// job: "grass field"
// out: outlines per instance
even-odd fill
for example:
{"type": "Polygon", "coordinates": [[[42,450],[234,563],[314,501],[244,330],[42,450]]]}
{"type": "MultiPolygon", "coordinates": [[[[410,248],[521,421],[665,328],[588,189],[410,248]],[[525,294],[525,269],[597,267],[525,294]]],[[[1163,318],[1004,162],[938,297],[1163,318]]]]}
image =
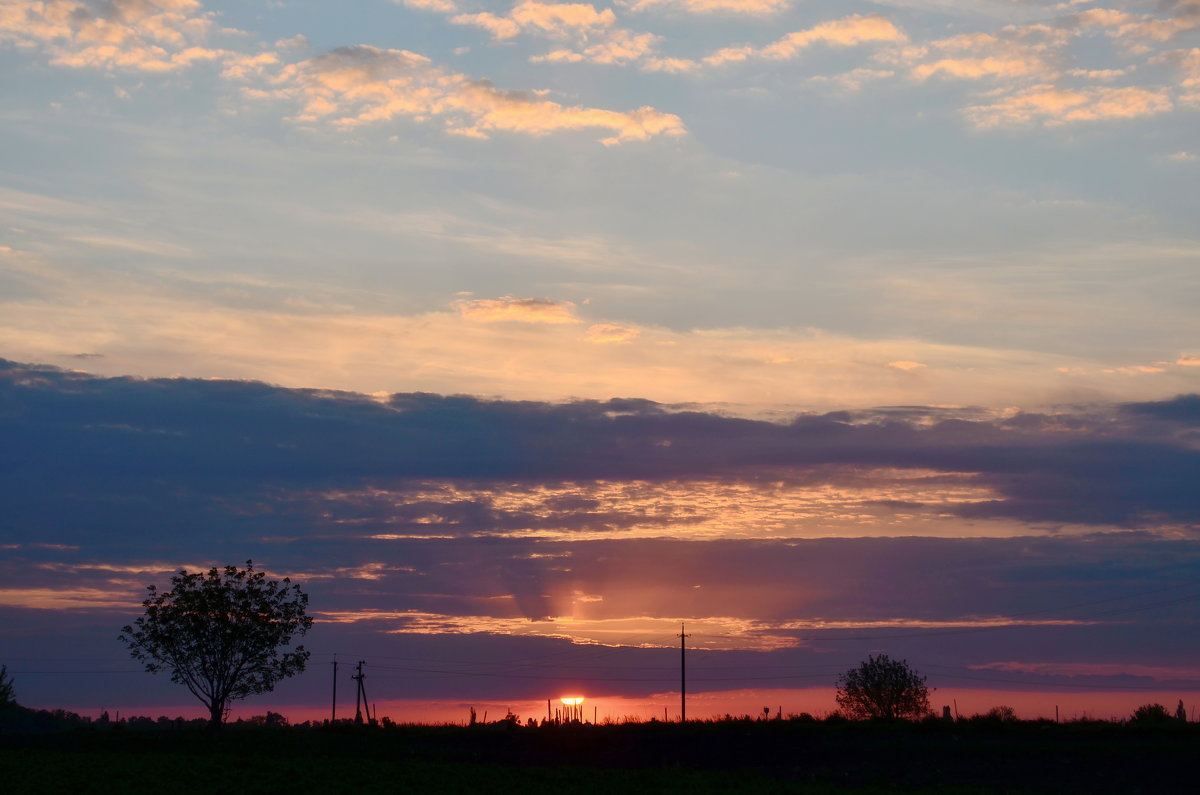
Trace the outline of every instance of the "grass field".
{"type": "Polygon", "coordinates": [[[540,728],[400,726],[389,728],[229,728],[216,732],[191,728],[173,730],[81,729],[53,733],[0,735],[0,788],[4,793],[83,792],[443,792],[784,792],[807,793],[862,792],[1064,792],[1163,793],[1192,791],[1200,734],[1195,725],[1142,729],[1105,723],[1003,725],[807,723],[796,721],[722,721],[684,725],[654,723],[540,728]]]}

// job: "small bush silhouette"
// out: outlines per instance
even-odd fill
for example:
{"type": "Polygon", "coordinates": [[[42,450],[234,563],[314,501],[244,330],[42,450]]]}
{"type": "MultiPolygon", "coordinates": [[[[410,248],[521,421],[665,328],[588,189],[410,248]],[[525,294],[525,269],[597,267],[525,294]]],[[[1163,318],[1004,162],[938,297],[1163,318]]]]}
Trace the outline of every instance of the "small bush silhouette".
{"type": "Polygon", "coordinates": [[[1014,708],[1007,705],[999,705],[991,708],[985,715],[987,719],[995,722],[1008,723],[1016,722],[1018,720],[1014,708]]]}
{"type": "Polygon", "coordinates": [[[1174,722],[1171,714],[1163,704],[1152,703],[1137,707],[1130,720],[1130,725],[1149,726],[1160,726],[1170,724],[1174,722]]]}

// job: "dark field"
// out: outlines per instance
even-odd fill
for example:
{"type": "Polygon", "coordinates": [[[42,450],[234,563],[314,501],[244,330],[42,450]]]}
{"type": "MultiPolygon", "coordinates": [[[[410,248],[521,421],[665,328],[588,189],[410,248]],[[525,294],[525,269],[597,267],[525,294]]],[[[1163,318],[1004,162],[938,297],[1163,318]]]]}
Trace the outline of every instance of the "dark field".
{"type": "Polygon", "coordinates": [[[399,726],[388,728],[248,728],[232,726],[218,732],[192,728],[143,730],[86,728],[43,734],[0,734],[0,791],[6,793],[57,792],[343,792],[612,792],[623,791],[686,792],[1001,792],[1162,793],[1195,791],[1200,757],[1200,725],[1145,728],[1108,723],[968,723],[880,724],[734,720],[680,725],[656,723],[535,728],[399,726]]]}

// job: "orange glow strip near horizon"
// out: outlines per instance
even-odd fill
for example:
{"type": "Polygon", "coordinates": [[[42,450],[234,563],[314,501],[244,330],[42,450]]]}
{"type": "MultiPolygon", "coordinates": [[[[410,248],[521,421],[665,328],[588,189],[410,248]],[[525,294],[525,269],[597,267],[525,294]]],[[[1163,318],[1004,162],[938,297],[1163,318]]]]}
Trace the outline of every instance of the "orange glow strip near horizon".
{"type": "MultiPolygon", "coordinates": [[[[1049,688],[1033,690],[1002,690],[986,688],[946,686],[940,683],[930,694],[931,708],[939,715],[943,706],[957,707],[959,716],[983,715],[994,706],[1011,705],[1020,719],[1054,719],[1056,707],[1063,721],[1082,719],[1127,719],[1139,705],[1158,702],[1169,707],[1182,697],[1193,721],[1200,703],[1200,688],[1126,691],[1097,689],[1085,692],[1049,688]]],[[[821,719],[837,710],[834,687],[788,689],[774,688],[689,692],[687,698],[689,719],[701,720],[748,716],[760,719],[766,706],[772,718],[781,710],[785,718],[807,713],[821,719]]],[[[374,712],[403,724],[467,725],[470,708],[475,707],[479,719],[498,720],[511,710],[521,721],[546,718],[546,699],[391,699],[384,696],[372,701],[374,712]]],[[[586,703],[595,708],[584,712],[589,722],[594,714],[601,724],[665,719],[679,720],[680,695],[677,691],[636,696],[608,695],[589,697],[586,703]]],[[[328,720],[331,711],[328,701],[310,704],[283,704],[260,697],[232,703],[230,721],[264,715],[269,710],[282,714],[293,723],[328,720]]],[[[178,716],[186,719],[207,718],[207,711],[198,703],[146,707],[142,706],[107,705],[110,716],[178,716]]],[[[338,703],[338,719],[353,718],[353,700],[338,703]]],[[[101,708],[67,708],[72,711],[98,719],[101,708]]],[[[56,705],[33,708],[55,709],[63,705],[56,705]]]]}

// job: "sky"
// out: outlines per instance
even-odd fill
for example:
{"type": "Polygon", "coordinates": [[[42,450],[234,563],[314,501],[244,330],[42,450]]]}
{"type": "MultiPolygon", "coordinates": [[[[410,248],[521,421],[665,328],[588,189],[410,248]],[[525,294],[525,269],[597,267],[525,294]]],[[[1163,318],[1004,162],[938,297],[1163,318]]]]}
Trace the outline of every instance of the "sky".
{"type": "Polygon", "coordinates": [[[24,704],[81,709],[188,709],[187,693],[138,669],[115,636],[138,612],[146,584],[165,585],[172,571],[253,561],[311,594],[310,670],[245,708],[326,709],[333,661],[366,661],[372,697],[415,719],[536,704],[570,691],[616,716],[677,711],[680,624],[685,622],[697,712],[831,710],[835,676],[873,652],[907,659],[928,676],[940,703],[1121,713],[1148,701],[1200,697],[1200,394],[1200,2],[629,0],[603,2],[2,0],[0,21],[0,652],[24,704]]]}

